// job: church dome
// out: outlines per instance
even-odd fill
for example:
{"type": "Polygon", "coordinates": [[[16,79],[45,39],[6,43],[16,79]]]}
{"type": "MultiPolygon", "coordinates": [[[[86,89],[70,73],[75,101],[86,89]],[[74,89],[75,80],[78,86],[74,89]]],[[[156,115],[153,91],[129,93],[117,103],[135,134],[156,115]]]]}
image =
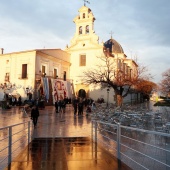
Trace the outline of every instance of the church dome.
{"type": "Polygon", "coordinates": [[[104,44],[104,48],[109,50],[110,53],[124,53],[123,49],[119,43],[115,40],[111,38],[112,39],[107,40],[104,44]]]}

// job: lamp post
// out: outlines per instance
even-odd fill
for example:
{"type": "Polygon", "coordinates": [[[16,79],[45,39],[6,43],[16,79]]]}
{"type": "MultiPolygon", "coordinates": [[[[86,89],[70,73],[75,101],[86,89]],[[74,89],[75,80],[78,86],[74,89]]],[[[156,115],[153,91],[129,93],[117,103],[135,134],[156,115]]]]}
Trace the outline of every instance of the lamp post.
{"type": "Polygon", "coordinates": [[[108,84],[107,91],[107,107],[108,109],[109,100],[109,96],[110,86],[108,84]]]}

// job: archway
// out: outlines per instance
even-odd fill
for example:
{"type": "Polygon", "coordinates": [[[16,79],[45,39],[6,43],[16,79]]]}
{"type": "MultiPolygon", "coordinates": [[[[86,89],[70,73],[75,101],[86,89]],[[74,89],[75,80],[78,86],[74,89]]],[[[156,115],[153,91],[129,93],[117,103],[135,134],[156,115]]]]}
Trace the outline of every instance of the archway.
{"type": "Polygon", "coordinates": [[[86,91],[84,89],[80,89],[78,92],[78,97],[82,98],[86,98],[86,91]]]}

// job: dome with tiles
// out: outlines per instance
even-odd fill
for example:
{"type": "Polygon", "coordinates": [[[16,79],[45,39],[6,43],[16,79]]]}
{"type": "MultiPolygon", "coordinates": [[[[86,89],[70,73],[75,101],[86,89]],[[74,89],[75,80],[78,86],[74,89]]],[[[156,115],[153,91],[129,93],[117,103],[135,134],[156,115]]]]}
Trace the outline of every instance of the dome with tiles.
{"type": "Polygon", "coordinates": [[[115,40],[112,38],[108,40],[104,43],[104,48],[108,50],[109,50],[110,53],[124,53],[123,49],[119,43],[115,40]]]}

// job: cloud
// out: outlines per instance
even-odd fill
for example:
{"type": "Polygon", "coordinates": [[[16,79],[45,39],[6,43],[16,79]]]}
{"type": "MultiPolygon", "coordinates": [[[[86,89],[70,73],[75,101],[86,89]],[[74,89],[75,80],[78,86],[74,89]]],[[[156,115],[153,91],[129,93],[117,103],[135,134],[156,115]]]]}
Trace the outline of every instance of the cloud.
{"type": "MultiPolygon", "coordinates": [[[[160,80],[162,72],[166,70],[169,66],[170,47],[170,12],[169,8],[170,4],[170,0],[144,0],[140,1],[132,0],[125,1],[115,0],[107,0],[103,1],[93,0],[87,5],[92,11],[96,19],[94,26],[96,34],[100,37],[100,41],[107,41],[111,36],[110,31],[114,32],[113,37],[116,40],[121,44],[125,52],[128,56],[130,58],[137,54],[140,62],[149,66],[153,74],[157,73],[154,80],[156,81],[160,80]]],[[[72,20],[79,14],[78,11],[81,6],[83,6],[83,0],[64,0],[60,1],[52,0],[38,0],[34,1],[30,0],[9,0],[7,1],[1,1],[0,10],[0,48],[3,47],[6,52],[20,51],[41,48],[59,48],[64,49],[67,43],[68,45],[71,39],[74,35],[76,27],[72,20]]]]}

